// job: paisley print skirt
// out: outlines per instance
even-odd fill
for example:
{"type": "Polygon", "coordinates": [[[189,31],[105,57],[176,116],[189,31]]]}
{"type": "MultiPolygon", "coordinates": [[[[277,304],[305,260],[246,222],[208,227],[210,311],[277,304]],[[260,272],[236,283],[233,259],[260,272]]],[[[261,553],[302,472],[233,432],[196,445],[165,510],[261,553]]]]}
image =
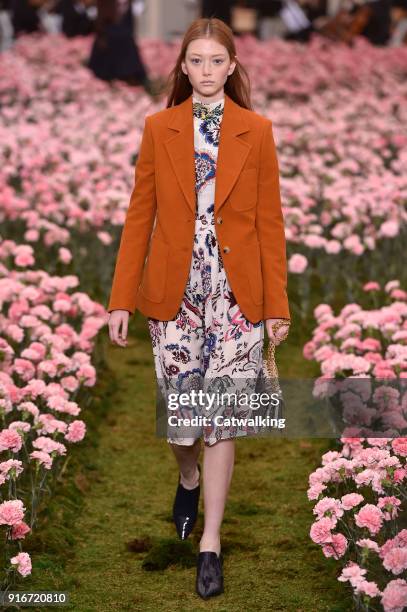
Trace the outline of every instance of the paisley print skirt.
{"type": "Polygon", "coordinates": [[[190,393],[192,389],[201,390],[206,394],[233,394],[238,392],[249,393],[253,391],[262,368],[264,332],[264,322],[260,321],[254,324],[246,319],[241,312],[227,279],[218,245],[211,232],[196,235],[190,274],[181,306],[175,318],[167,322],[148,317],[148,325],[151,338],[158,386],[162,393],[168,416],[185,418],[206,415],[208,422],[193,425],[193,419],[188,426],[167,427],[167,443],[190,445],[198,438],[203,437],[205,444],[211,445],[220,440],[249,435],[256,432],[245,425],[241,426],[231,423],[230,416],[254,416],[254,411],[248,410],[247,404],[237,406],[227,402],[214,401],[213,406],[202,405],[170,407],[167,400],[171,393],[190,393]]]}

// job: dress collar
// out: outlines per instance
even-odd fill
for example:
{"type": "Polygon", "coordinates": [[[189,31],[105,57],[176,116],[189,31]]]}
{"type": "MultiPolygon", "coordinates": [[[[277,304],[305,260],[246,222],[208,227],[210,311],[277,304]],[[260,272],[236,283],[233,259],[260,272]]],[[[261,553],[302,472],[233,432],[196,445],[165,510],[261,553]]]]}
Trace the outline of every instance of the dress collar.
{"type": "Polygon", "coordinates": [[[220,105],[224,105],[225,100],[225,96],[220,99],[216,101],[211,102],[207,102],[203,101],[198,98],[193,94],[192,96],[192,100],[193,104],[198,104],[202,105],[209,110],[211,110],[220,105]]]}

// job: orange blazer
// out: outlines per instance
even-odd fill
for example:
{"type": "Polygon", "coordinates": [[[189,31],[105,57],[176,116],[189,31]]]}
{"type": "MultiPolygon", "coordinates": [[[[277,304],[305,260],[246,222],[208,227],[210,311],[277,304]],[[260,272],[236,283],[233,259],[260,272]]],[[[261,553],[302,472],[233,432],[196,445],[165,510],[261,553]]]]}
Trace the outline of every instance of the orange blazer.
{"type": "MultiPolygon", "coordinates": [[[[181,305],[189,274],[194,243],[196,199],[195,184],[195,163],[192,95],[176,106],[164,109],[146,117],[139,155],[136,163],[134,184],[118,250],[110,298],[107,310],[124,309],[133,314],[137,308],[145,316],[163,320],[173,319],[181,305]]],[[[287,291],[286,245],[279,185],[279,171],[271,121],[253,111],[241,107],[226,94],[220,132],[216,174],[214,212],[216,233],[228,281],[243,315],[252,323],[271,318],[290,318],[287,291]]]]}

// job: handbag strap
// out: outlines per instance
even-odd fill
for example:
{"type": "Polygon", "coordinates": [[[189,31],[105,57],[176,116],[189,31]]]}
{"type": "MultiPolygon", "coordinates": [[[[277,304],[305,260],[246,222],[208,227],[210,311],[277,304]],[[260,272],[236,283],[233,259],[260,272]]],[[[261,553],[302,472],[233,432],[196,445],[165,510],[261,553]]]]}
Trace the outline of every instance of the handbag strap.
{"type": "Polygon", "coordinates": [[[271,340],[268,345],[267,355],[266,359],[267,377],[274,379],[278,379],[278,370],[275,358],[275,345],[271,340]]]}
{"type": "MultiPolygon", "coordinates": [[[[270,340],[269,342],[266,361],[267,375],[271,378],[278,379],[278,370],[275,358],[275,348],[276,346],[273,341],[270,340]]],[[[289,331],[289,327],[291,322],[286,320],[279,320],[272,325],[272,330],[275,334],[280,328],[285,327],[287,328],[286,332],[282,339],[283,341],[288,335],[289,331]]]]}

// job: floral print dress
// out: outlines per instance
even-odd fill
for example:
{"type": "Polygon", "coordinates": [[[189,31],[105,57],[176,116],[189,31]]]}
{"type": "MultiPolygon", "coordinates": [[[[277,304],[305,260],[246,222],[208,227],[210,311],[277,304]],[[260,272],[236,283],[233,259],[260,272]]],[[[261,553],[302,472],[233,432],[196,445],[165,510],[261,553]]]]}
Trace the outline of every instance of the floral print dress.
{"type": "MultiPolygon", "coordinates": [[[[254,384],[262,368],[264,321],[253,323],[247,320],[241,312],[227,278],[215,232],[214,203],[217,158],[225,98],[211,103],[199,101],[193,94],[193,108],[196,190],[195,238],[189,276],[184,295],[179,311],[173,320],[165,321],[149,318],[148,323],[152,344],[158,385],[167,399],[170,393],[197,390],[232,393],[254,384]]],[[[185,417],[203,415],[213,421],[208,424],[167,427],[167,441],[179,444],[191,444],[202,435],[206,444],[211,445],[219,440],[256,433],[249,427],[214,423],[213,416],[248,415],[247,406],[232,406],[225,404],[212,407],[179,406],[170,410],[166,398],[164,402],[168,415],[185,417]]]]}

